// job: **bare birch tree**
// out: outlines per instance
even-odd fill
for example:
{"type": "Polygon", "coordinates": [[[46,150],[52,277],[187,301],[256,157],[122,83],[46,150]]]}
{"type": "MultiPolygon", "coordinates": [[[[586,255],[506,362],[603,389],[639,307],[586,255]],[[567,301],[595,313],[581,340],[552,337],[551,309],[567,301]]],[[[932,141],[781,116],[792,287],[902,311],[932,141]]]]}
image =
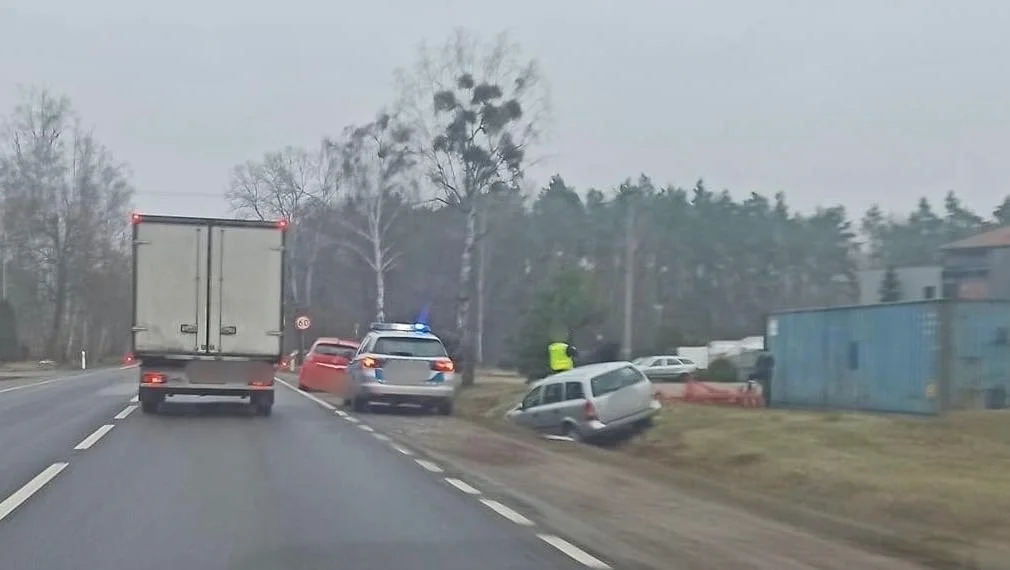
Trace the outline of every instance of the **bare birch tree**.
{"type": "Polygon", "coordinates": [[[381,113],[374,121],[363,126],[352,126],[345,129],[343,141],[327,143],[333,148],[340,174],[345,206],[335,218],[356,240],[340,244],[354,252],[375,274],[375,320],[384,323],[386,315],[386,274],[400,256],[391,243],[390,230],[403,209],[410,206],[416,192],[412,173],[414,165],[410,130],[388,113],[381,113]]]}
{"type": "Polygon", "coordinates": [[[290,222],[288,251],[289,273],[289,289],[294,305],[305,308],[312,304],[313,267],[321,245],[317,233],[303,230],[298,225],[311,209],[324,208],[329,205],[337,187],[337,172],[333,169],[329,148],[325,144],[313,151],[288,146],[277,152],[267,153],[261,161],[251,161],[234,168],[226,196],[235,212],[241,215],[249,215],[261,220],[274,219],[285,219],[290,222]]]}
{"type": "MultiPolygon", "coordinates": [[[[125,322],[112,324],[96,311],[113,288],[93,288],[91,280],[100,276],[104,280],[117,278],[107,273],[126,252],[124,232],[132,189],[128,182],[128,172],[90,132],[82,128],[67,99],[54,96],[46,91],[35,91],[15,110],[6,131],[7,147],[0,158],[0,188],[3,198],[3,223],[16,264],[27,279],[20,284],[21,308],[30,314],[20,322],[44,323],[45,329],[29,331],[46,356],[59,360],[90,341],[86,332],[104,334],[93,323],[101,319],[108,326],[125,326],[125,322]]],[[[126,319],[128,312],[120,309],[116,314],[126,319]]]]}
{"type": "Polygon", "coordinates": [[[542,120],[546,111],[546,97],[535,62],[522,57],[518,46],[502,33],[492,44],[483,44],[464,30],[457,30],[435,55],[422,46],[420,59],[414,71],[400,73],[404,107],[418,136],[419,154],[440,200],[447,206],[459,209],[465,217],[456,318],[464,385],[473,384],[476,361],[476,345],[470,304],[477,284],[473,264],[480,233],[480,213],[491,194],[518,190],[528,159],[528,151],[539,139],[542,120]]]}

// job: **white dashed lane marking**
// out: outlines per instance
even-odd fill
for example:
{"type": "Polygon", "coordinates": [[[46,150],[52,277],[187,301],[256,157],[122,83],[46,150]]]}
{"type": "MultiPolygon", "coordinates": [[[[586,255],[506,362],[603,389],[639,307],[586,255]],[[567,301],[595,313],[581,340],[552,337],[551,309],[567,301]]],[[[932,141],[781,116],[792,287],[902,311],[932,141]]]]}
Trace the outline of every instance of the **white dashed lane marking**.
{"type": "Polygon", "coordinates": [[[22,487],[0,503],[0,522],[4,519],[28,499],[53,479],[64,469],[68,466],[68,463],[54,463],[41,472],[22,487]]]}
{"type": "Polygon", "coordinates": [[[611,566],[587,553],[578,547],[559,537],[548,534],[537,534],[538,537],[579,563],[590,568],[601,570],[609,570],[611,566]]]}
{"type": "Polygon", "coordinates": [[[480,502],[498,514],[514,523],[524,526],[533,526],[533,522],[521,514],[506,506],[496,501],[489,499],[480,499],[480,502]]]}
{"type": "Polygon", "coordinates": [[[113,418],[116,420],[122,420],[129,416],[133,411],[137,409],[138,405],[130,405],[120,412],[113,418]]]}
{"type": "Polygon", "coordinates": [[[100,427],[74,447],[75,450],[87,450],[100,440],[105,435],[115,427],[111,424],[107,424],[100,427]]]}
{"type": "MultiPolygon", "coordinates": [[[[278,382],[295,392],[332,411],[341,418],[358,425],[361,430],[371,433],[375,438],[389,443],[394,450],[406,456],[414,456],[413,451],[393,442],[390,437],[375,431],[372,427],[361,423],[359,419],[329,403],[297,388],[278,378],[278,382]]],[[[537,533],[537,537],[582,565],[597,570],[611,570],[611,566],[556,535],[541,533],[537,533]]],[[[61,470],[67,464],[55,464],[10,498],[0,504],[0,520],[61,470]],[[8,504],[20,493],[25,496],[10,508],[8,504]],[[55,472],[47,475],[48,471],[55,468],[55,472]],[[31,484],[36,484],[34,489],[29,488],[31,484]],[[39,479],[43,479],[40,484],[35,481],[39,479]],[[3,508],[9,508],[6,513],[3,508]],[[25,489],[29,489],[24,495],[25,489]]],[[[480,498],[481,503],[502,517],[521,526],[534,527],[535,523],[520,513],[495,500],[480,498]]],[[[480,490],[459,479],[448,477],[443,479],[453,487],[468,495],[478,496],[482,494],[480,490]]],[[[428,471],[441,474],[444,470],[438,465],[430,461],[415,458],[415,462],[428,471]]],[[[77,449],[93,438],[88,447],[103,436],[113,426],[103,426],[79,445],[77,449]]],[[[119,414],[124,417],[132,411],[128,408],[119,414]]],[[[550,439],[567,440],[570,438],[556,437],[550,439]]],[[[136,396],[130,402],[137,402],[136,396]]]]}
{"type": "Polygon", "coordinates": [[[465,482],[461,480],[447,477],[445,481],[454,487],[467,494],[472,495],[480,495],[481,491],[471,486],[465,482]]]}
{"type": "Polygon", "coordinates": [[[426,460],[420,459],[415,459],[416,463],[428,471],[435,473],[440,473],[443,471],[441,467],[434,463],[426,460]]]}
{"type": "Polygon", "coordinates": [[[139,397],[137,396],[133,396],[130,400],[131,403],[138,403],[139,401],[139,397]]]}

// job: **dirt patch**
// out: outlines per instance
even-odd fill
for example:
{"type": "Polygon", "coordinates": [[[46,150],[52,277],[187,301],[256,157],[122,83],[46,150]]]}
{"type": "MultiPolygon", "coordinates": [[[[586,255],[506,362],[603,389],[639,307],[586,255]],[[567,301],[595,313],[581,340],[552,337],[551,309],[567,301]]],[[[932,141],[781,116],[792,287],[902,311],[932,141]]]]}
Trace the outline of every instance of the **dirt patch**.
{"type": "MultiPolygon", "coordinates": [[[[786,520],[795,518],[791,508],[798,505],[811,515],[822,514],[839,524],[825,524],[828,529],[862,528],[851,537],[943,567],[978,568],[1010,568],[1010,488],[1006,474],[1010,472],[1010,412],[965,413],[943,418],[917,418],[864,414],[828,413],[681,405],[667,406],[653,429],[606,453],[591,449],[593,462],[615,465],[681,486],[693,484],[710,496],[739,498],[738,503],[775,513],[786,520]]],[[[463,393],[458,405],[461,414],[503,433],[498,419],[502,412],[521,398],[523,386],[478,386],[463,393]]],[[[556,452],[565,448],[549,443],[556,452]]]]}
{"type": "Polygon", "coordinates": [[[626,465],[612,465],[584,455],[577,445],[544,441],[502,427],[497,432],[461,419],[394,413],[369,414],[368,420],[373,426],[418,448],[426,450],[460,468],[485,489],[513,495],[510,499],[595,551],[619,568],[633,567],[663,569],[676,568],[732,570],[747,568],[769,569],[907,570],[918,566],[818,537],[796,528],[753,515],[748,511],[714,502],[628,470],[626,465]]]}

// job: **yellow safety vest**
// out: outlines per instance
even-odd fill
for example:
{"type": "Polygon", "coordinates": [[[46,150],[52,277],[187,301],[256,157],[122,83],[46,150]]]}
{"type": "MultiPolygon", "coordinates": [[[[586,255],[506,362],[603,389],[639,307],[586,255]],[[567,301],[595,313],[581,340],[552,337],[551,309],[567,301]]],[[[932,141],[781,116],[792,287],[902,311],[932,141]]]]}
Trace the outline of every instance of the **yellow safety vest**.
{"type": "Polygon", "coordinates": [[[557,372],[573,369],[574,365],[574,361],[567,353],[568,347],[568,343],[556,342],[548,346],[549,365],[552,371],[557,372]]]}

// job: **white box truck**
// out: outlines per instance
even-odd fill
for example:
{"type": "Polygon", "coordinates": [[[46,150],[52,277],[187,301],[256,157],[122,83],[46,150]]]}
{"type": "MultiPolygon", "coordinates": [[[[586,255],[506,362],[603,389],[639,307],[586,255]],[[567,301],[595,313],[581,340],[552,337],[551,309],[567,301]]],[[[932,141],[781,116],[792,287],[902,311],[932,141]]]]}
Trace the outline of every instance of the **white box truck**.
{"type": "Polygon", "coordinates": [[[274,372],[283,354],[284,251],[287,222],[273,222],[132,214],[133,287],[132,351],[139,364],[139,401],[144,412],[155,413],[166,397],[177,395],[246,397],[257,413],[269,416],[274,400],[274,372]]]}

